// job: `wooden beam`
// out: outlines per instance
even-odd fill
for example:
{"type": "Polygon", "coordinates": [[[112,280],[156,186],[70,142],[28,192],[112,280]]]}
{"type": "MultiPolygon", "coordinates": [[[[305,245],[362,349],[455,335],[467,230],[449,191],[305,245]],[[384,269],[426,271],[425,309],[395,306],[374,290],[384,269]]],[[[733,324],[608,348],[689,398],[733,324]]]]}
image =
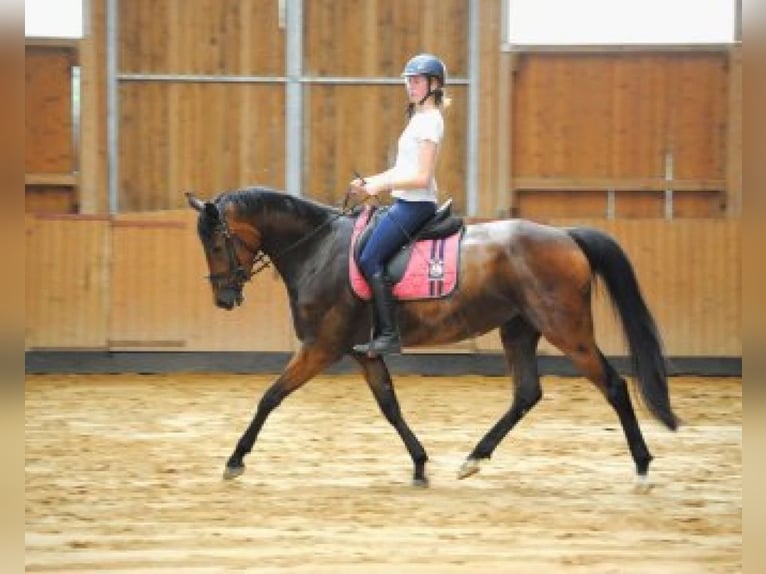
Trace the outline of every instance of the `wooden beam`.
{"type": "Polygon", "coordinates": [[[107,196],[106,131],[105,127],[106,111],[104,32],[104,0],[86,0],[90,24],[81,43],[80,55],[81,61],[81,99],[80,158],[81,183],[79,190],[79,208],[82,213],[107,213],[107,196]]]}
{"type": "Polygon", "coordinates": [[[691,52],[695,53],[708,52],[727,52],[733,44],[724,43],[674,44],[511,44],[506,42],[501,45],[501,50],[505,52],[526,53],[598,54],[605,53],[678,53],[691,52]]]}
{"type": "Polygon", "coordinates": [[[737,45],[730,51],[728,70],[728,102],[725,169],[726,175],[726,210],[728,217],[741,217],[742,209],[742,127],[743,109],[742,86],[742,52],[741,45],[737,45]]]}
{"type": "Polygon", "coordinates": [[[513,192],[522,191],[551,191],[560,190],[583,191],[605,190],[624,191],[654,191],[661,192],[669,188],[675,191],[723,191],[727,188],[725,180],[689,179],[683,179],[668,181],[661,177],[651,178],[583,178],[575,177],[571,178],[561,177],[514,177],[512,181],[511,188],[513,192]]]}
{"type": "Polygon", "coordinates": [[[78,184],[78,178],[77,174],[71,173],[31,173],[25,174],[25,186],[45,186],[50,187],[54,186],[65,187],[76,187],[78,184]]]}
{"type": "Polygon", "coordinates": [[[76,59],[79,48],[80,40],[71,38],[45,38],[27,37],[25,40],[25,47],[43,48],[62,49],[71,50],[74,54],[76,59]]]}

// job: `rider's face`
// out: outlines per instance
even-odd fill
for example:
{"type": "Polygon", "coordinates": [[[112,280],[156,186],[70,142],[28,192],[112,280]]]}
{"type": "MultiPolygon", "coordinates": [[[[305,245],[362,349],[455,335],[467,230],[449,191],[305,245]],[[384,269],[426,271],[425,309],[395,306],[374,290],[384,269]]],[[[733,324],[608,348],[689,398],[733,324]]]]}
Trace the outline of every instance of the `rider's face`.
{"type": "Polygon", "coordinates": [[[428,92],[429,82],[429,78],[424,75],[417,75],[413,76],[407,76],[405,79],[405,84],[409,100],[412,103],[418,103],[425,97],[428,92]]]}

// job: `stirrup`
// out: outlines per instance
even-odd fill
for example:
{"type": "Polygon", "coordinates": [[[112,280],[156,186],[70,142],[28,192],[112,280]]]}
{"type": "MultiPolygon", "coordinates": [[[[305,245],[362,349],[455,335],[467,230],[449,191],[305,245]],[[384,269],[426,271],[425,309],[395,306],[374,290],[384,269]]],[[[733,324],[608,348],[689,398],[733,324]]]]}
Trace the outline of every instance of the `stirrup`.
{"type": "Polygon", "coordinates": [[[353,347],[354,352],[367,355],[373,357],[394,354],[400,354],[402,349],[400,337],[395,335],[381,335],[370,341],[369,343],[357,345],[353,347]]]}

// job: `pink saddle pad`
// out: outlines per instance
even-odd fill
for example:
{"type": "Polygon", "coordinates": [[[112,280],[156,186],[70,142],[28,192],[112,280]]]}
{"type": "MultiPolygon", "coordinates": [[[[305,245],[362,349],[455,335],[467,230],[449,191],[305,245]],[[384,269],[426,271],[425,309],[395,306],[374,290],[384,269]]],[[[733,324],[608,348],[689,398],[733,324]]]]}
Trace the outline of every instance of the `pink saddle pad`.
{"type": "MultiPolygon", "coordinates": [[[[419,240],[415,244],[405,271],[400,281],[396,283],[393,289],[393,296],[399,300],[410,300],[438,298],[451,294],[457,287],[459,250],[461,231],[443,238],[419,240]]],[[[349,254],[349,275],[352,288],[356,296],[365,301],[371,299],[371,290],[360,270],[354,257],[355,246],[359,236],[367,224],[372,214],[372,210],[368,205],[357,219],[353,232],[349,254]]]]}

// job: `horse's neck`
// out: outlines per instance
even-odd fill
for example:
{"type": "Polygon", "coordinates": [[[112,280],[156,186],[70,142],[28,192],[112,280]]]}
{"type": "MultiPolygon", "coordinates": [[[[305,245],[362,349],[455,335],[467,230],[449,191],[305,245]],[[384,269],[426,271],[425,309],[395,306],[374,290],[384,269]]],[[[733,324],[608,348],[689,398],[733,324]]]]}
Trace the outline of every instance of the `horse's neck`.
{"type": "Polygon", "coordinates": [[[254,224],[261,233],[264,249],[269,255],[276,255],[282,250],[298,242],[303,241],[305,237],[315,233],[317,229],[323,225],[326,218],[309,213],[297,213],[282,206],[277,207],[266,205],[254,215],[254,224]]]}
{"type": "Polygon", "coordinates": [[[323,243],[330,234],[333,221],[328,217],[323,217],[319,214],[308,213],[300,215],[282,210],[266,208],[255,216],[255,224],[261,232],[263,250],[269,257],[285,281],[289,282],[300,275],[307,261],[313,258],[314,254],[321,249],[323,243]]]}

